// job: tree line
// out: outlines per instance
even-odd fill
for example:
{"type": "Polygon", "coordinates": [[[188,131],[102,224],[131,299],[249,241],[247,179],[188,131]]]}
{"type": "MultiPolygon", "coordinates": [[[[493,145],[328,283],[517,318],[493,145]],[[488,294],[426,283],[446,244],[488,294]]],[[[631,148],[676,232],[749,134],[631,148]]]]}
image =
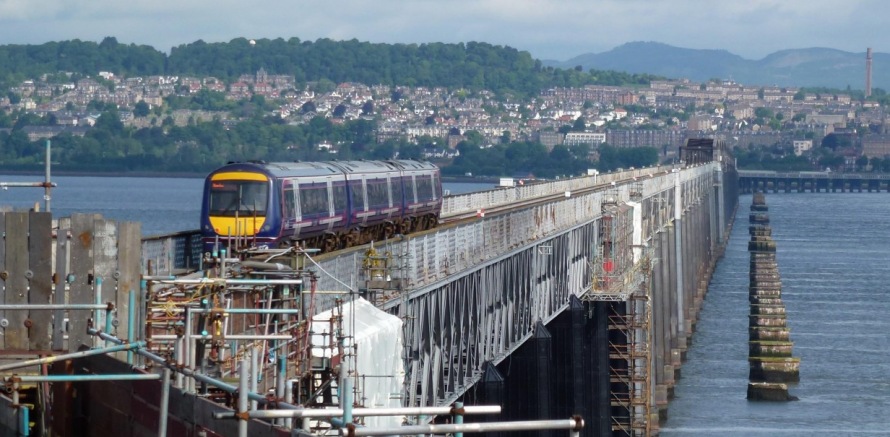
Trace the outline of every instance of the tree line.
{"type": "MultiPolygon", "coordinates": [[[[207,43],[202,40],[173,47],[168,55],[147,45],[121,44],[113,37],[106,37],[99,43],[77,40],[50,42],[39,45],[0,45],[0,86],[7,88],[28,79],[65,72],[80,76],[95,75],[102,70],[125,76],[174,75],[211,76],[231,82],[243,74],[253,74],[261,68],[271,74],[292,75],[298,84],[323,80],[336,83],[353,82],[368,84],[461,88],[492,91],[501,95],[532,96],[549,87],[578,87],[590,84],[611,85],[646,85],[658,76],[598,70],[562,69],[545,66],[526,52],[509,47],[479,42],[456,43],[390,44],[324,39],[304,41],[297,38],[248,40],[243,37],[220,43],[207,43]]],[[[56,80],[70,80],[66,74],[56,80]]]]}
{"type": "MultiPolygon", "coordinates": [[[[82,137],[63,133],[51,139],[56,170],[108,172],[143,171],[205,173],[230,161],[260,160],[273,161],[312,161],[362,159],[424,159],[424,151],[442,149],[440,138],[422,137],[415,143],[400,138],[378,143],[375,138],[376,122],[362,119],[336,123],[320,115],[301,125],[286,124],[278,117],[256,115],[232,126],[224,126],[220,120],[201,121],[191,120],[187,126],[176,126],[168,117],[160,125],[140,129],[124,126],[115,107],[106,107],[92,128],[82,137]],[[332,150],[320,149],[313,146],[323,142],[332,143],[332,150]]],[[[642,166],[657,163],[659,154],[655,148],[624,149],[601,145],[598,150],[600,157],[597,163],[590,160],[590,146],[556,146],[551,150],[536,142],[507,142],[488,146],[482,134],[476,131],[468,131],[457,149],[460,155],[451,162],[444,160],[438,162],[446,174],[501,176],[524,172],[547,178],[581,174],[591,167],[606,171],[621,167],[642,166]]],[[[0,168],[23,170],[40,168],[45,140],[30,141],[24,130],[14,129],[0,131],[0,168]]],[[[32,125],[49,125],[52,121],[29,114],[17,122],[32,125]]]]}
{"type": "MultiPolygon", "coordinates": [[[[576,87],[594,83],[612,85],[647,84],[652,76],[616,72],[545,67],[526,52],[484,43],[377,44],[355,41],[281,39],[249,41],[240,37],[224,44],[199,42],[174,47],[169,56],[149,46],[119,43],[110,36],[98,44],[77,40],[31,45],[0,45],[0,83],[9,86],[41,76],[50,82],[65,82],[106,70],[122,76],[172,75],[212,76],[229,81],[262,68],[270,74],[294,75],[298,84],[311,82],[336,83],[345,82],[490,90],[523,98],[539,94],[541,88],[557,86],[576,87]]],[[[262,96],[236,102],[226,100],[223,94],[204,90],[194,95],[166,97],[164,107],[229,111],[242,121],[225,127],[220,120],[190,120],[188,126],[177,126],[157,108],[150,110],[144,102],[132,109],[135,117],[149,116],[151,110],[159,123],[145,129],[124,127],[115,106],[92,101],[87,109],[103,114],[84,136],[63,134],[52,139],[59,170],[88,171],[139,171],[206,172],[229,161],[257,159],[270,161],[348,159],[422,158],[424,148],[435,148],[437,139],[423,138],[413,144],[402,138],[377,144],[375,136],[376,121],[363,119],[336,124],[320,116],[302,125],[285,125],[280,118],[269,116],[274,105],[262,96]],[[333,143],[336,154],[315,148],[321,142],[333,143]]],[[[501,176],[524,170],[542,177],[577,174],[593,166],[586,151],[558,146],[549,151],[539,143],[505,141],[493,147],[483,147],[480,133],[469,132],[449,173],[501,176]]],[[[39,168],[44,141],[30,141],[21,127],[56,125],[53,114],[42,117],[24,112],[0,113],[0,132],[0,166],[7,168],[39,168]]],[[[611,151],[606,147],[600,161],[600,170],[655,163],[658,156],[630,156],[637,152],[611,151]]]]}

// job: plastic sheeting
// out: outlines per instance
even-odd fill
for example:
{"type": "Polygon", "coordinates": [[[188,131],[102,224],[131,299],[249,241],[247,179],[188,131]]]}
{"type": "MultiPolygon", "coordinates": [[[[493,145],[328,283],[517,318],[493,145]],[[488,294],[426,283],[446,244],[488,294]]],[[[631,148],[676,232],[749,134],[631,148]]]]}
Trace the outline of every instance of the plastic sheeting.
{"type": "MultiPolygon", "coordinates": [[[[342,305],[344,348],[347,355],[352,351],[356,352],[354,363],[349,363],[350,367],[355,366],[357,378],[353,379],[353,386],[359,388],[354,402],[366,408],[394,408],[401,407],[401,395],[405,375],[402,360],[403,349],[402,334],[402,319],[380,310],[362,297],[342,305]]],[[[314,358],[319,357],[330,358],[332,363],[336,364],[342,362],[342,357],[337,356],[337,333],[331,331],[337,329],[336,325],[331,323],[332,315],[339,316],[335,310],[318,314],[313,317],[312,330],[312,353],[314,358]]],[[[402,417],[366,417],[363,422],[368,426],[402,426],[402,417]]],[[[345,375],[341,375],[339,386],[343,386],[342,379],[345,375]]]]}

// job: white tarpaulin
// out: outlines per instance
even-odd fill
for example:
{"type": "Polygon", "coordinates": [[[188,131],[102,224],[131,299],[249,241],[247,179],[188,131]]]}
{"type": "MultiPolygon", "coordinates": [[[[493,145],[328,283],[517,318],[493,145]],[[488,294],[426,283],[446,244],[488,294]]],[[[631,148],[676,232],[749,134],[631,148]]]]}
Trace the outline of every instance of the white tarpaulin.
{"type": "MultiPolygon", "coordinates": [[[[353,379],[353,385],[359,389],[355,402],[366,408],[394,408],[401,407],[400,395],[403,387],[404,373],[402,361],[403,348],[402,337],[402,319],[380,310],[361,297],[354,301],[342,304],[342,326],[346,353],[355,352],[355,367],[357,378],[353,379]]],[[[333,312],[328,310],[313,317],[312,330],[312,356],[331,358],[332,362],[342,362],[342,357],[337,356],[337,333],[331,331],[337,327],[330,322],[333,312]]],[[[364,419],[367,426],[401,426],[402,417],[369,417],[364,419]]],[[[342,388],[342,378],[346,376],[341,373],[339,384],[342,388]]]]}

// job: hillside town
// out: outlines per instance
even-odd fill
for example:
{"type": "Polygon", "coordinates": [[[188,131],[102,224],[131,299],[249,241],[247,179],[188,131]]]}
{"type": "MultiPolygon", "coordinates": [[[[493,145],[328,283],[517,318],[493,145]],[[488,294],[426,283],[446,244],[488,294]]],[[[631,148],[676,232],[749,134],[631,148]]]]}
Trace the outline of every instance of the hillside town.
{"type": "MultiPolygon", "coordinates": [[[[652,80],[648,87],[593,86],[546,89],[533,99],[520,101],[485,91],[473,92],[457,89],[312,82],[299,87],[292,76],[269,74],[262,69],[228,84],[213,77],[181,77],[175,76],[121,77],[107,71],[68,82],[44,78],[23,81],[0,98],[0,111],[30,113],[43,117],[52,116],[52,125],[20,127],[32,142],[65,133],[83,136],[101,113],[88,110],[92,101],[117,106],[123,124],[137,128],[170,124],[181,126],[219,119],[225,126],[240,122],[239,116],[231,111],[177,109],[168,104],[169,97],[188,97],[208,92],[222,94],[227,101],[251,100],[261,96],[273,115],[290,124],[307,123],[318,115],[337,123],[358,119],[374,120],[378,143],[397,138],[413,141],[424,136],[442,139],[437,146],[423,150],[426,157],[448,158],[456,153],[455,147],[468,131],[476,131],[492,144],[508,141],[535,141],[551,149],[556,145],[590,145],[592,154],[601,143],[617,147],[655,147],[665,162],[675,158],[679,146],[689,137],[712,136],[725,140],[731,148],[766,148],[779,157],[788,154],[816,157],[815,150],[829,143],[835,155],[844,157],[837,164],[837,171],[868,171],[872,160],[890,156],[890,138],[886,113],[876,102],[858,100],[845,93],[816,93],[794,88],[743,85],[726,79],[697,83],[686,80],[652,80]]],[[[323,141],[310,146],[335,153],[339,145],[323,141]]]]}

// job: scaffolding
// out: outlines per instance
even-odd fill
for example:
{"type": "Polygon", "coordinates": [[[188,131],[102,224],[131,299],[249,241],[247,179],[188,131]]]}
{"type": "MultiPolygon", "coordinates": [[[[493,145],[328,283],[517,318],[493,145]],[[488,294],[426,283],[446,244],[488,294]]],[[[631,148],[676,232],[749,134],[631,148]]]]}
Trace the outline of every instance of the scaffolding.
{"type": "Polygon", "coordinates": [[[620,203],[615,195],[607,194],[603,203],[598,232],[599,241],[594,258],[593,275],[590,291],[583,296],[583,301],[598,302],[606,306],[609,343],[608,348],[610,388],[610,405],[611,427],[613,435],[636,437],[649,436],[651,432],[650,417],[651,398],[650,393],[651,368],[650,364],[651,306],[649,287],[652,263],[651,253],[639,243],[635,244],[633,220],[634,208],[630,205],[620,203]]]}
{"type": "MultiPolygon", "coordinates": [[[[297,397],[303,387],[312,386],[318,372],[314,372],[310,349],[310,327],[316,304],[316,278],[314,272],[306,268],[306,254],[301,251],[279,250],[244,251],[235,257],[227,256],[224,249],[204,259],[205,270],[200,277],[180,277],[146,276],[145,331],[148,349],[180,367],[218,378],[237,377],[237,363],[244,360],[251,361],[252,373],[260,391],[266,393],[273,391],[275,398],[284,399],[293,391],[297,397]]],[[[194,392],[199,391],[217,400],[226,401],[222,393],[207,393],[206,389],[197,387],[194,380],[177,374],[175,386],[194,392]]]]}

